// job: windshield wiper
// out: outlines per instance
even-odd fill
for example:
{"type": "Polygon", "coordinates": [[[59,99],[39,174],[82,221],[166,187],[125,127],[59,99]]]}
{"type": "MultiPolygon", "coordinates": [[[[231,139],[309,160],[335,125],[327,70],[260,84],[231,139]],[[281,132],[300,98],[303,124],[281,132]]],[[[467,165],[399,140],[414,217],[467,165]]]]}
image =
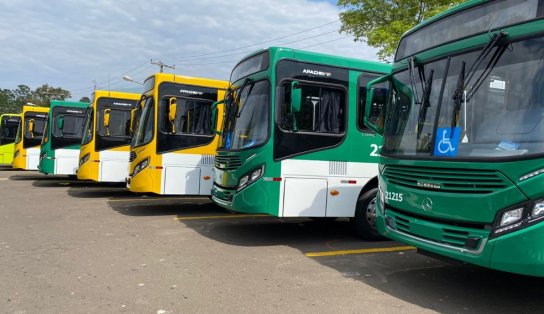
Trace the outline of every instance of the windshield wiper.
{"type": "Polygon", "coordinates": [[[506,38],[508,34],[502,31],[494,34],[491,39],[488,43],[484,48],[468,72],[469,73],[466,79],[465,86],[467,86],[474,76],[480,65],[487,57],[496,46],[497,48],[491,57],[484,70],[476,80],[470,91],[467,94],[466,98],[466,102],[469,102],[472,97],[483,83],[485,78],[489,75],[498,62],[502,55],[504,53],[508,46],[506,43],[501,43],[500,41],[506,38]]]}
{"type": "Polygon", "coordinates": [[[462,103],[465,86],[465,68],[466,64],[463,60],[462,64],[461,71],[459,75],[455,91],[453,96],[454,104],[452,115],[451,126],[452,130],[451,134],[453,134],[453,128],[457,127],[458,118],[462,103]]]}
{"type": "MultiPolygon", "coordinates": [[[[415,65],[415,61],[413,57],[408,58],[408,65],[410,77],[410,81],[411,87],[414,97],[414,103],[417,104],[421,104],[419,96],[417,90],[415,82],[415,76],[414,71],[415,65]]],[[[424,83],[422,79],[422,87],[424,83]]],[[[420,78],[422,78],[421,76],[420,74],[420,78]]]]}
{"type": "Polygon", "coordinates": [[[426,120],[427,112],[427,111],[430,106],[430,97],[434,73],[434,69],[430,71],[430,74],[428,79],[423,90],[423,96],[420,109],[419,112],[418,118],[417,135],[417,140],[419,140],[423,129],[423,126],[426,120]]]}
{"type": "Polygon", "coordinates": [[[469,70],[467,75],[465,72],[466,64],[463,60],[454,95],[452,98],[454,102],[453,110],[451,120],[451,127],[452,129],[451,136],[453,136],[453,130],[457,125],[462,104],[464,102],[465,106],[483,83],[485,78],[489,75],[498,62],[508,45],[499,42],[508,36],[506,32],[500,32],[494,34],[489,42],[484,47],[469,70]],[[489,60],[484,70],[476,80],[470,91],[466,94],[465,89],[467,87],[482,63],[496,46],[498,47],[489,60]]]}
{"type": "MultiPolygon", "coordinates": [[[[249,97],[254,85],[252,80],[248,78],[247,78],[242,85],[239,90],[237,96],[235,103],[239,104],[239,101],[240,103],[242,93],[246,87],[250,85],[250,90],[249,88],[248,94],[246,98],[249,97]]],[[[236,117],[238,118],[240,117],[242,113],[244,108],[245,108],[245,104],[243,104],[241,108],[238,105],[238,111],[236,117]]]]}

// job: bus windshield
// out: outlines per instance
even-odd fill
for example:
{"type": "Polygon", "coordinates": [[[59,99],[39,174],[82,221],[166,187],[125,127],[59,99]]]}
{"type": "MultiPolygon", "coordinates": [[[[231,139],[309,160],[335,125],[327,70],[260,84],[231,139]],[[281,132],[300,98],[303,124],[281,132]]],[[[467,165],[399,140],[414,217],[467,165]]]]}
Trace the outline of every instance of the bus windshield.
{"type": "Polygon", "coordinates": [[[78,115],[66,114],[67,115],[56,116],[53,122],[52,131],[53,136],[57,137],[70,138],[74,138],[81,139],[83,130],[82,126],[85,120],[85,116],[78,115]],[[59,125],[59,118],[63,119],[62,125],[59,125]]]}
{"type": "Polygon", "coordinates": [[[490,48],[490,53],[482,57],[482,49],[465,53],[415,66],[394,74],[391,81],[391,91],[385,124],[382,154],[394,156],[416,156],[430,158],[495,158],[544,153],[544,92],[540,89],[544,81],[544,62],[541,48],[544,44],[544,37],[534,37],[514,42],[498,43],[490,48]]]}
{"type": "Polygon", "coordinates": [[[270,83],[265,80],[247,84],[235,90],[225,103],[226,110],[223,130],[220,141],[219,148],[227,150],[239,150],[257,146],[264,143],[268,137],[269,129],[270,95],[270,83]]]}
{"type": "Polygon", "coordinates": [[[20,122],[20,118],[16,117],[3,117],[1,122],[0,137],[0,145],[10,144],[15,142],[15,140],[19,123],[20,122]]]}
{"type": "Polygon", "coordinates": [[[82,144],[85,144],[90,143],[93,137],[93,129],[94,111],[92,108],[88,108],[85,114],[85,117],[83,131],[82,144]]]}
{"type": "Polygon", "coordinates": [[[153,139],[154,119],[154,97],[149,97],[141,100],[144,102],[142,109],[137,110],[141,111],[138,115],[138,119],[133,126],[134,132],[132,139],[132,146],[134,147],[143,145],[149,143],[153,139]]]}

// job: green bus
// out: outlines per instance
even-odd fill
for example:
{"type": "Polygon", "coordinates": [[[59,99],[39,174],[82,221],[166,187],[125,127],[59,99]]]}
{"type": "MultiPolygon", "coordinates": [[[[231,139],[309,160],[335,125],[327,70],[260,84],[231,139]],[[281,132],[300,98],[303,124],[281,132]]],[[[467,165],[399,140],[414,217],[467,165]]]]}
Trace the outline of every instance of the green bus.
{"type": "Polygon", "coordinates": [[[377,190],[378,156],[377,152],[382,139],[364,125],[364,108],[367,83],[390,72],[391,67],[385,64],[277,47],[273,47],[251,54],[238,63],[231,72],[230,85],[224,100],[224,118],[215,162],[212,198],[215,203],[232,211],[247,213],[262,213],[280,217],[353,218],[353,224],[360,235],[367,238],[378,237],[374,224],[375,195],[377,190]]]}
{"type": "Polygon", "coordinates": [[[79,154],[82,137],[83,125],[86,109],[89,105],[89,103],[53,100],[51,102],[40,150],[40,159],[38,167],[39,172],[45,174],[50,174],[67,175],[71,176],[75,175],[78,168],[79,154]]]}
{"type": "Polygon", "coordinates": [[[13,160],[14,149],[17,132],[18,127],[21,120],[20,114],[2,114],[0,117],[0,164],[11,164],[13,160]]]}
{"type": "MultiPolygon", "coordinates": [[[[389,84],[389,93],[381,122],[366,121],[372,129],[384,135],[380,158],[379,193],[376,222],[380,233],[392,239],[415,246],[422,252],[498,270],[535,276],[544,276],[544,0],[498,0],[494,1],[468,1],[421,24],[403,35],[396,52],[392,74],[370,83],[389,84]]],[[[372,88],[368,98],[372,102],[372,88]]]]}

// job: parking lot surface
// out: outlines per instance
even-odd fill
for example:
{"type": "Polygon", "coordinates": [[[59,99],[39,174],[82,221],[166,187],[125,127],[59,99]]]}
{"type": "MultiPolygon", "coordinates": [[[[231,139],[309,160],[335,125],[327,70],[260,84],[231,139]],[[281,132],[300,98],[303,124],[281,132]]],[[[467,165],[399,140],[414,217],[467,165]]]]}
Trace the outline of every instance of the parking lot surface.
{"type": "Polygon", "coordinates": [[[163,197],[130,194],[122,185],[104,185],[0,168],[0,295],[3,313],[303,313],[505,313],[540,312],[544,310],[543,289],[544,280],[443,262],[419,254],[412,248],[392,241],[363,242],[353,234],[346,219],[330,222],[305,219],[281,219],[259,215],[238,215],[224,211],[205,198],[185,197],[163,197]]]}

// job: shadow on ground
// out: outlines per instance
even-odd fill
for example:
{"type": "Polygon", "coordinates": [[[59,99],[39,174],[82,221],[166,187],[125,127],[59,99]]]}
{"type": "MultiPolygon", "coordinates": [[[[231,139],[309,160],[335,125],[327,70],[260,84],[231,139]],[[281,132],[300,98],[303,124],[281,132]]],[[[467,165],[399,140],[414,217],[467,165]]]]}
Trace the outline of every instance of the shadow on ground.
{"type": "MultiPolygon", "coordinates": [[[[363,282],[387,294],[422,307],[444,313],[482,313],[543,312],[542,289],[544,279],[521,276],[464,265],[447,263],[418,254],[414,251],[384,253],[341,255],[322,257],[311,257],[314,261],[337,271],[346,277],[363,282]]],[[[204,236],[229,245],[254,247],[284,245],[295,248],[303,253],[396,246],[401,244],[390,241],[365,242],[356,237],[352,231],[348,221],[318,222],[305,219],[281,219],[269,217],[256,217],[254,218],[199,220],[181,220],[180,222],[204,236]]],[[[187,217],[182,212],[181,217],[187,217]]]]}
{"type": "Polygon", "coordinates": [[[79,198],[108,198],[106,199],[115,198],[130,198],[137,197],[137,195],[131,192],[126,188],[124,183],[101,183],[85,181],[77,181],[81,184],[74,184],[68,191],[68,195],[72,197],[79,198]]]}
{"type": "Polygon", "coordinates": [[[177,197],[148,195],[140,196],[135,197],[110,199],[108,203],[111,208],[117,212],[129,216],[151,216],[172,215],[176,216],[183,215],[222,215],[226,214],[225,210],[214,204],[206,197],[192,197],[178,196],[177,197]]]}

